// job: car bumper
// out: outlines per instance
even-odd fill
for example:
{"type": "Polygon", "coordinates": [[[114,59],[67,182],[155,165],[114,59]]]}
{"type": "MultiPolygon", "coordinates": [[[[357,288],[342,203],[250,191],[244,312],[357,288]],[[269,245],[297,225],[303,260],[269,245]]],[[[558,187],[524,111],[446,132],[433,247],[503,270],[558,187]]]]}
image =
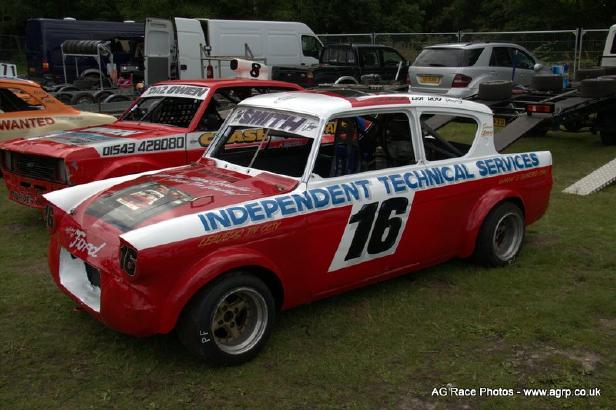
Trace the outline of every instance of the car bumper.
{"type": "Polygon", "coordinates": [[[68,185],[64,184],[30,178],[16,174],[3,170],[3,176],[9,195],[9,199],[23,205],[34,208],[41,208],[45,205],[45,201],[43,195],[47,193],[68,187],[68,185]]]}
{"type": "Polygon", "coordinates": [[[97,269],[83,260],[73,256],[52,236],[49,247],[49,264],[52,278],[58,287],[85,311],[94,318],[107,326],[120,332],[135,336],[147,336],[159,333],[159,312],[151,296],[141,288],[132,284],[121,272],[113,272],[97,269]]]}
{"type": "Polygon", "coordinates": [[[477,93],[477,89],[468,87],[464,88],[447,88],[425,87],[421,87],[411,86],[409,91],[413,93],[428,94],[436,94],[449,97],[458,98],[466,98],[471,96],[477,93]]]}

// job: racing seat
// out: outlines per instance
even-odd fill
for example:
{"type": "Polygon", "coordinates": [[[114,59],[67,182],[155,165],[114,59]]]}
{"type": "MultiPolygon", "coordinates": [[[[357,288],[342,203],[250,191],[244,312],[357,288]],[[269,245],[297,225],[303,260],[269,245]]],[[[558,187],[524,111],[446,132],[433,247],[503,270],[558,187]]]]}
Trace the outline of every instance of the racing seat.
{"type": "Polygon", "coordinates": [[[358,124],[356,118],[342,118],[337,120],[337,124],[334,141],[334,157],[331,164],[330,177],[354,174],[360,172],[362,163],[359,142],[358,124]]]}
{"type": "Polygon", "coordinates": [[[416,163],[412,143],[410,126],[408,119],[405,117],[399,119],[397,118],[390,120],[387,125],[385,131],[385,141],[386,153],[391,166],[402,166],[416,163]]]}

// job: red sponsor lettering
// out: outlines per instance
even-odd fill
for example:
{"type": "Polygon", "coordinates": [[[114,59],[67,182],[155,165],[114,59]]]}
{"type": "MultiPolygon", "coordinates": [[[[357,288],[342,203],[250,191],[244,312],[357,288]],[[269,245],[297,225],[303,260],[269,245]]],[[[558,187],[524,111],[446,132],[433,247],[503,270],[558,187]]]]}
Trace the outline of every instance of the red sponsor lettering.
{"type": "Polygon", "coordinates": [[[408,97],[386,96],[381,97],[372,97],[359,99],[355,98],[349,98],[350,103],[354,107],[364,107],[378,105],[389,105],[406,104],[410,104],[410,100],[408,97]]]}

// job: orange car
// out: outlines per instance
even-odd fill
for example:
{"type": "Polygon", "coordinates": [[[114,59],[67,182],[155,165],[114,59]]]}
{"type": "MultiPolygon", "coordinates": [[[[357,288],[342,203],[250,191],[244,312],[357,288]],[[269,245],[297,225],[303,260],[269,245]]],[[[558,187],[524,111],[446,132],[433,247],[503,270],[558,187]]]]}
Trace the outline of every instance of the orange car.
{"type": "Polygon", "coordinates": [[[64,104],[43,90],[39,84],[28,80],[18,79],[0,79],[0,141],[18,137],[34,137],[53,132],[83,127],[107,124],[117,120],[112,116],[98,113],[82,112],[64,104]]]}

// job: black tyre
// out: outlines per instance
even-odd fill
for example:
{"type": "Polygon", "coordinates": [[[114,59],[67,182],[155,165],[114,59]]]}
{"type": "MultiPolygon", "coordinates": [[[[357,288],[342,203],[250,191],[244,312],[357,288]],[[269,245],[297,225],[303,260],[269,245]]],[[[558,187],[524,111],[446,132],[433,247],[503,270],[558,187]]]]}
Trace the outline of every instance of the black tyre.
{"type": "Polygon", "coordinates": [[[72,95],[69,93],[64,93],[62,92],[55,95],[55,98],[65,104],[70,104],[72,99],[72,95]]]}
{"type": "Polygon", "coordinates": [[[113,94],[111,91],[107,90],[99,90],[94,93],[93,96],[96,102],[102,102],[108,97],[113,94]]]}
{"type": "Polygon", "coordinates": [[[585,121],[581,118],[575,117],[571,117],[573,118],[568,118],[564,120],[562,124],[565,129],[566,130],[570,132],[576,132],[582,129],[585,125],[585,121]]]}
{"type": "Polygon", "coordinates": [[[57,92],[60,93],[67,92],[80,91],[80,89],[73,85],[67,85],[58,89],[57,92]]]}
{"type": "Polygon", "coordinates": [[[563,89],[563,77],[559,75],[555,74],[537,74],[532,77],[531,83],[531,87],[536,90],[541,91],[559,91],[563,89]]]}
{"type": "Polygon", "coordinates": [[[489,81],[483,82],[479,84],[478,95],[480,100],[492,101],[508,99],[512,96],[512,87],[513,85],[511,81],[499,80],[495,80],[493,81],[489,81]]]}
{"type": "Polygon", "coordinates": [[[511,202],[502,202],[492,209],[484,221],[477,238],[476,247],[474,256],[476,261],[482,265],[495,267],[502,266],[512,263],[518,255],[520,251],[524,236],[525,227],[524,222],[524,215],[520,208],[511,202]]]}
{"type": "Polygon", "coordinates": [[[582,80],[579,89],[581,97],[596,98],[608,96],[616,94],[616,80],[609,78],[596,78],[592,79],[588,79],[582,80]]]}
{"type": "Polygon", "coordinates": [[[89,92],[82,92],[73,95],[71,100],[71,104],[73,105],[80,104],[93,104],[96,102],[94,96],[89,92]]]}
{"type": "Polygon", "coordinates": [[[616,145],[616,130],[602,130],[599,132],[601,140],[604,145],[616,145]]]}
{"type": "Polygon", "coordinates": [[[263,347],[271,333],[276,314],[275,302],[270,289],[257,277],[241,272],[232,272],[217,280],[195,295],[182,314],[177,328],[179,337],[183,344],[193,353],[216,365],[237,365],[253,359],[263,347]]]}
{"type": "Polygon", "coordinates": [[[576,71],[575,78],[576,81],[583,81],[581,80],[596,78],[605,74],[604,70],[601,68],[591,68],[589,69],[579,69],[576,71]]]}
{"type": "Polygon", "coordinates": [[[117,94],[111,94],[102,101],[105,103],[117,102],[124,101],[130,101],[130,99],[128,96],[117,94]]]}
{"type": "Polygon", "coordinates": [[[80,90],[89,90],[93,88],[94,82],[93,82],[88,79],[77,79],[72,82],[73,86],[80,90]]]}
{"type": "Polygon", "coordinates": [[[550,121],[542,121],[533,128],[526,132],[525,136],[535,138],[545,137],[548,132],[551,128],[551,124],[550,121]]]}

